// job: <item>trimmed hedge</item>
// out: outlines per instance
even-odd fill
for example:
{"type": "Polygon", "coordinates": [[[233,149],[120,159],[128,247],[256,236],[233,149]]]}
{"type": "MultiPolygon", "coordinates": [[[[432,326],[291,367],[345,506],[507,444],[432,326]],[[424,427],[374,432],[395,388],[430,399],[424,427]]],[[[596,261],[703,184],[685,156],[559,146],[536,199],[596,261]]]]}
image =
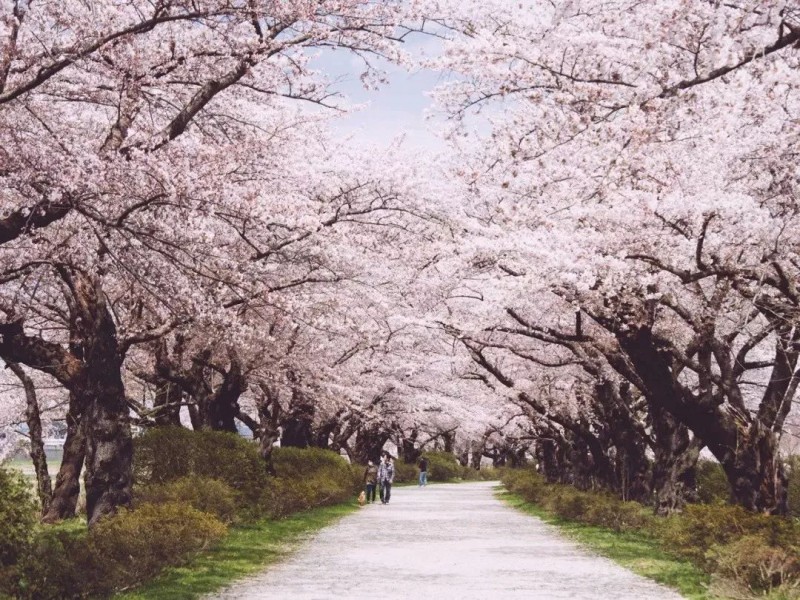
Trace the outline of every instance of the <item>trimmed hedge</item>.
{"type": "Polygon", "coordinates": [[[455,455],[451,453],[438,451],[431,451],[423,453],[423,457],[427,458],[428,462],[428,481],[445,482],[461,478],[463,473],[463,468],[458,462],[455,455]]]}
{"type": "MultiPolygon", "coordinates": [[[[440,451],[430,451],[421,454],[429,460],[428,469],[428,481],[443,482],[463,480],[468,481],[490,481],[499,479],[499,470],[494,468],[476,470],[470,467],[465,467],[460,464],[454,454],[440,451]]],[[[419,471],[418,464],[406,463],[397,459],[395,463],[395,483],[408,483],[418,481],[419,471]]]]}
{"type": "Polygon", "coordinates": [[[395,483],[409,483],[418,481],[418,475],[419,471],[417,465],[403,462],[402,460],[395,460],[395,483]]]}
{"type": "Polygon", "coordinates": [[[355,498],[362,486],[363,468],[356,466],[351,466],[339,455],[331,451],[319,449],[276,448],[273,452],[273,463],[277,476],[269,479],[261,493],[259,504],[264,513],[276,519],[292,513],[316,507],[340,503],[355,498]]]}
{"type": "Polygon", "coordinates": [[[232,488],[222,481],[205,477],[192,475],[164,483],[150,485],[136,490],[134,501],[136,506],[143,504],[160,504],[182,502],[186,503],[196,510],[211,514],[224,523],[231,523],[239,519],[239,512],[243,509],[241,496],[232,488]]]}
{"type": "Polygon", "coordinates": [[[153,428],[134,440],[134,480],[137,485],[161,484],[189,476],[197,476],[220,480],[240,494],[246,503],[256,504],[268,479],[267,467],[253,442],[232,433],[209,431],[193,431],[179,427],[153,428]]]}
{"type": "Polygon", "coordinates": [[[749,512],[742,507],[720,503],[688,505],[683,513],[664,518],[656,517],[650,508],[634,502],[624,502],[612,495],[599,492],[584,492],[567,485],[549,484],[534,470],[506,470],[501,477],[505,487],[525,500],[565,519],[622,532],[633,531],[646,534],[659,542],[664,551],[691,560],[711,575],[718,586],[741,593],[775,593],[776,597],[790,597],[788,593],[800,585],[800,525],[797,520],[749,512]]]}

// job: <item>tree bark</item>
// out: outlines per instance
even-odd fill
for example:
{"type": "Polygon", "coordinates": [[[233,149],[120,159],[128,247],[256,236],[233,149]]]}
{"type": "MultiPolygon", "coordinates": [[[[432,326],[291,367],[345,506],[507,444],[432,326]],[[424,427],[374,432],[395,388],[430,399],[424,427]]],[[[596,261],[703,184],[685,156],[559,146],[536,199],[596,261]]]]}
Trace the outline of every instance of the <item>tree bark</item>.
{"type": "Polygon", "coordinates": [[[206,406],[207,414],[205,421],[212,430],[234,433],[238,432],[235,421],[236,416],[239,412],[239,399],[242,393],[246,390],[247,386],[239,361],[232,355],[229,369],[224,375],[222,383],[210,398],[206,406]]]}
{"type": "Polygon", "coordinates": [[[259,419],[258,437],[260,454],[267,464],[269,472],[274,474],[275,472],[272,460],[272,455],[275,443],[280,439],[280,421],[282,412],[279,393],[263,382],[258,385],[261,394],[257,396],[257,408],[259,419]]]}
{"type": "Polygon", "coordinates": [[[748,425],[742,424],[738,427],[737,443],[735,447],[726,448],[722,455],[725,460],[720,460],[731,485],[732,496],[735,502],[750,510],[770,514],[786,515],[788,511],[787,497],[788,479],[783,463],[778,456],[778,439],[774,432],[763,427],[757,420],[748,425]]]}
{"type": "Polygon", "coordinates": [[[646,396],[651,405],[671,414],[704,442],[723,467],[731,487],[733,501],[750,510],[772,514],[786,514],[788,510],[786,485],[787,479],[782,463],[778,457],[778,436],[772,429],[763,425],[759,420],[731,405],[720,406],[710,404],[701,398],[685,398],[686,390],[681,387],[672,375],[664,354],[659,351],[649,329],[641,328],[619,336],[620,342],[647,388],[646,396]]]}
{"type": "Polygon", "coordinates": [[[157,378],[157,386],[154,399],[154,410],[155,408],[154,420],[157,427],[181,427],[180,414],[180,407],[183,396],[183,392],[179,386],[169,381],[162,378],[157,378]]]}
{"type": "Polygon", "coordinates": [[[42,520],[47,523],[52,523],[75,517],[80,490],[80,475],[83,468],[85,453],[85,439],[80,408],[74,395],[70,394],[70,402],[66,420],[67,430],[60,469],[57,475],[51,501],[47,512],[42,520]]]}
{"type": "Polygon", "coordinates": [[[367,460],[377,461],[384,446],[391,436],[391,434],[375,424],[358,429],[356,433],[356,438],[354,446],[352,450],[351,461],[357,464],[367,464],[367,460]]]}
{"type": "Polygon", "coordinates": [[[33,382],[18,363],[8,362],[7,366],[15,374],[22,384],[25,392],[26,400],[26,419],[29,431],[30,445],[30,456],[33,463],[37,481],[37,494],[41,504],[42,516],[47,514],[52,497],[52,488],[44,445],[39,405],[33,382]]]}
{"type": "Polygon", "coordinates": [[[119,506],[130,506],[132,494],[132,456],[133,452],[129,410],[121,373],[123,358],[118,342],[117,331],[98,279],[77,271],[62,270],[62,276],[74,295],[77,314],[75,339],[80,341],[83,364],[81,375],[73,382],[71,390],[78,398],[79,405],[85,407],[84,422],[86,441],[85,480],[88,522],[91,527],[102,518],[116,513],[119,506]]]}
{"type": "Polygon", "coordinates": [[[303,391],[296,387],[293,391],[289,412],[282,424],[283,429],[281,439],[281,447],[288,447],[307,448],[312,445],[313,437],[313,421],[315,410],[313,402],[307,397],[303,391]]]}
{"type": "Polygon", "coordinates": [[[697,436],[690,440],[689,430],[671,415],[656,407],[652,407],[651,412],[653,427],[654,446],[653,483],[654,509],[657,514],[666,516],[673,513],[682,511],[686,504],[697,500],[696,466],[703,444],[697,436]]]}

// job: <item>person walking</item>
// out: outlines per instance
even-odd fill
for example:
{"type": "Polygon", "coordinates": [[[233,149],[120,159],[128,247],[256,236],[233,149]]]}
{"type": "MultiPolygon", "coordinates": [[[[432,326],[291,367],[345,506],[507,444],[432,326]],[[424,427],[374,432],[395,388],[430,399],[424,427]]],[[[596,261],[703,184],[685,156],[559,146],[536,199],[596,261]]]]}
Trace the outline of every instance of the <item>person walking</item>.
{"type": "Polygon", "coordinates": [[[364,478],[366,501],[368,503],[374,503],[376,496],[376,489],[378,477],[378,467],[370,459],[364,473],[364,478]]]}
{"type": "Polygon", "coordinates": [[[378,480],[381,487],[380,492],[380,496],[382,504],[388,504],[391,496],[391,489],[394,478],[394,466],[392,458],[388,453],[386,453],[378,471],[378,480]]]}
{"type": "Polygon", "coordinates": [[[428,460],[423,456],[420,460],[418,464],[420,470],[419,475],[419,486],[421,487],[427,485],[427,478],[428,460]]]}

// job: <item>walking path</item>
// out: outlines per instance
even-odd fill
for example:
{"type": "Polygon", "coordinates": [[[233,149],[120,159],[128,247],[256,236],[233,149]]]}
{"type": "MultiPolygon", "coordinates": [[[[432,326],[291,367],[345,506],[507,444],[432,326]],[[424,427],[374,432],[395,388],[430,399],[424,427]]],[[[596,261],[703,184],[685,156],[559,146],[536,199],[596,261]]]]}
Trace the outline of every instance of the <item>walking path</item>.
{"type": "Polygon", "coordinates": [[[215,598],[227,600],[263,599],[278,600],[358,600],[375,597],[384,600],[474,600],[568,599],[573,600],[679,600],[679,594],[634,574],[608,560],[592,554],[560,536],[555,528],[509,507],[493,496],[494,483],[480,483],[394,488],[390,505],[372,504],[317,534],[313,539],[286,562],[224,591],[215,598]]]}

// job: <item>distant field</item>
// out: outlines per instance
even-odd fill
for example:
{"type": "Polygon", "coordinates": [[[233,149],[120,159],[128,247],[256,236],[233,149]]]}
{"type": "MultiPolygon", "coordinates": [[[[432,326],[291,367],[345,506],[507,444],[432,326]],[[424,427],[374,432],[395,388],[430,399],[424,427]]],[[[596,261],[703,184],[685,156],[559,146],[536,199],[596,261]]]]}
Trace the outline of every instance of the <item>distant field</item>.
{"type": "MultiPolygon", "coordinates": [[[[4,464],[23,473],[27,476],[31,477],[35,477],[35,471],[32,462],[29,457],[25,457],[17,456],[6,461],[4,464]]],[[[52,477],[56,475],[60,465],[62,454],[60,451],[47,451],[48,465],[48,470],[52,477]]]]}

